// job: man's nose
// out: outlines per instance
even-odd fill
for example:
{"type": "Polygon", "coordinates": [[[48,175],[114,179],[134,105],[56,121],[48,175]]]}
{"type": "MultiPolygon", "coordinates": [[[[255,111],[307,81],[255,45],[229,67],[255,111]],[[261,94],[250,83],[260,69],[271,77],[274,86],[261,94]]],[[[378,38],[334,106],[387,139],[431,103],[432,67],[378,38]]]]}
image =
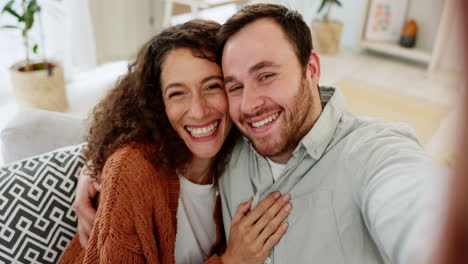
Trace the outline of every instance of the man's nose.
{"type": "Polygon", "coordinates": [[[264,103],[264,98],[263,100],[264,95],[261,90],[257,87],[253,85],[246,86],[246,84],[243,89],[242,99],[241,106],[241,112],[246,114],[255,112],[262,107],[264,103]]]}

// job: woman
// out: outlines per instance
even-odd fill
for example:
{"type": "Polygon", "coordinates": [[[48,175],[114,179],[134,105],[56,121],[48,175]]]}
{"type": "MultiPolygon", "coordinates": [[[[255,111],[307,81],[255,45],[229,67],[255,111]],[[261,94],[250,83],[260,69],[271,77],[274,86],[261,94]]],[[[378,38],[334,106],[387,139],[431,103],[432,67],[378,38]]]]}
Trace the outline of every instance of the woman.
{"type": "Polygon", "coordinates": [[[232,228],[227,249],[223,235],[219,198],[216,194],[216,181],[238,136],[237,130],[231,128],[227,98],[224,90],[222,73],[213,56],[216,44],[215,35],[220,25],[213,22],[197,20],[164,30],[145,45],[139,53],[136,60],[129,68],[129,72],[95,109],[85,154],[92,163],[90,167],[93,177],[102,184],[95,224],[86,251],[81,249],[77,234],[61,259],[61,263],[94,262],[117,263],[240,263],[260,263],[266,258],[270,250],[286,232],[287,224],[283,223],[290,211],[289,195],[272,194],[247,215],[251,201],[239,206],[231,224],[243,228],[232,228]]]}

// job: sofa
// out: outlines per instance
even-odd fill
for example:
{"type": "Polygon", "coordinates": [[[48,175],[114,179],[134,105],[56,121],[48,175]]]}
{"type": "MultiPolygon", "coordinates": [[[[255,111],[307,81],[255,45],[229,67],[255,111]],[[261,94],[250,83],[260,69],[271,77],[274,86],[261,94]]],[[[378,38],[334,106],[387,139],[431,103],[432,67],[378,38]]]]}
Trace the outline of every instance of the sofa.
{"type": "Polygon", "coordinates": [[[18,112],[0,132],[1,151],[6,165],[0,166],[0,263],[56,263],[76,231],[77,221],[73,206],[78,175],[84,163],[84,158],[81,153],[84,146],[86,123],[84,118],[66,114],[33,109],[26,109],[18,112]]]}

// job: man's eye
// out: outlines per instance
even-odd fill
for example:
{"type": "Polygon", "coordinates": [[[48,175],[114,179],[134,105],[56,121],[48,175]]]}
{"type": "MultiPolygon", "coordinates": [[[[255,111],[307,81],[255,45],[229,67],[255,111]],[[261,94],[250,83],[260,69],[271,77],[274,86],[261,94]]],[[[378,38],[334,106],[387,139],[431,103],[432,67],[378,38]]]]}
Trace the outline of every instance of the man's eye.
{"type": "Polygon", "coordinates": [[[263,81],[275,75],[276,74],[267,74],[262,76],[261,76],[259,80],[262,81],[263,81]]]}
{"type": "Polygon", "coordinates": [[[237,85],[232,87],[229,89],[229,92],[233,92],[243,88],[243,86],[241,85],[237,85]]]}

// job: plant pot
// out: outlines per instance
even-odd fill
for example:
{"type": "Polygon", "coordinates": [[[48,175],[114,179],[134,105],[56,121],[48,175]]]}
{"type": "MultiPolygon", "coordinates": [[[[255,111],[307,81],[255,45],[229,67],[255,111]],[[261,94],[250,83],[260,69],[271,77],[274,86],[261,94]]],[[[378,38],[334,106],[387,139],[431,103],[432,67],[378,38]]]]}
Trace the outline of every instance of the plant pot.
{"type": "Polygon", "coordinates": [[[65,91],[65,84],[63,71],[62,67],[55,63],[49,63],[50,69],[46,69],[30,71],[20,71],[24,68],[25,62],[19,62],[10,67],[10,74],[14,92],[18,103],[21,108],[30,107],[53,111],[57,111],[61,112],[66,111],[68,107],[68,103],[65,91]]]}
{"type": "Polygon", "coordinates": [[[319,20],[314,20],[312,23],[312,32],[314,48],[321,54],[328,54],[332,55],[337,53],[339,49],[339,46],[343,24],[338,21],[331,21],[326,22],[319,20]]]}

